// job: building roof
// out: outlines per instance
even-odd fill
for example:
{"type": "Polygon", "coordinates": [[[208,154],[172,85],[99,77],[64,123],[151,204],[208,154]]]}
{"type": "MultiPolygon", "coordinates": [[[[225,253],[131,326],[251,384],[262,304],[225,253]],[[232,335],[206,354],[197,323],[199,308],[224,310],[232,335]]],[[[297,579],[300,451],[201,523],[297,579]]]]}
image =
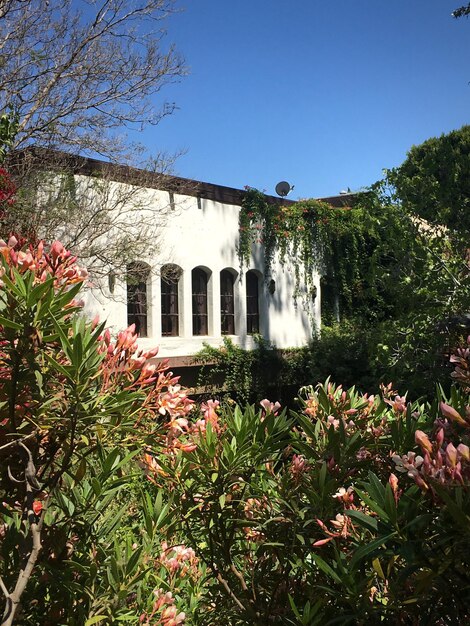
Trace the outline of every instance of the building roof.
{"type": "MultiPolygon", "coordinates": [[[[60,170],[66,169],[76,174],[92,176],[105,176],[109,179],[119,182],[207,199],[226,204],[231,204],[241,206],[246,190],[200,181],[150,171],[125,165],[116,164],[93,158],[74,155],[65,152],[46,149],[32,146],[15,153],[11,161],[12,170],[32,165],[60,170]]],[[[353,204],[355,193],[344,193],[342,194],[318,199],[336,208],[349,207],[353,204]]],[[[295,201],[270,195],[265,196],[271,203],[295,204],[295,201]]]]}

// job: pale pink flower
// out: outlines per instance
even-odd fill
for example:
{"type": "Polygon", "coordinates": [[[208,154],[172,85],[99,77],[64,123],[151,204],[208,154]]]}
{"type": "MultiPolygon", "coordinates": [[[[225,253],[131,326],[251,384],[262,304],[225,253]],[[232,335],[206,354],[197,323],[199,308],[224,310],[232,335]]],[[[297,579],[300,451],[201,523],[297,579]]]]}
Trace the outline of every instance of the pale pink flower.
{"type": "Polygon", "coordinates": [[[306,460],[304,456],[300,455],[294,454],[291,462],[289,470],[292,477],[295,483],[300,482],[301,478],[310,468],[310,466],[306,460]]]}
{"type": "Polygon", "coordinates": [[[385,402],[391,406],[394,411],[398,414],[403,414],[406,410],[407,403],[406,402],[406,395],[402,397],[403,396],[396,395],[394,399],[385,399],[385,402]]]}
{"type": "Polygon", "coordinates": [[[418,473],[418,469],[423,463],[424,459],[420,456],[413,452],[408,452],[407,455],[403,455],[401,458],[399,455],[393,455],[392,459],[395,464],[397,471],[404,473],[406,472],[409,477],[414,478],[418,473]]]}
{"type": "Polygon", "coordinates": [[[273,413],[271,414],[277,415],[281,407],[280,403],[278,402],[273,403],[267,399],[265,399],[260,402],[261,407],[263,408],[265,416],[266,415],[273,413]]]}

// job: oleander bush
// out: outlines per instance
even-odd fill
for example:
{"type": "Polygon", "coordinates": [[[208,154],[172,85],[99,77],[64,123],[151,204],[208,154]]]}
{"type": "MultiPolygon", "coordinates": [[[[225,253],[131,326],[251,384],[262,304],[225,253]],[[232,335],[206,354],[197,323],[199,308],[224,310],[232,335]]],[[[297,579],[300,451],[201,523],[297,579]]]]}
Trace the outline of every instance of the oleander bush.
{"type": "Polygon", "coordinates": [[[453,387],[448,395],[438,386],[433,402],[411,402],[388,384],[373,396],[329,382],[301,388],[296,412],[266,399],[244,407],[231,401],[194,403],[153,351],[140,353],[132,327],[113,338],[97,321],[83,319],[78,298],[86,274],[60,243],[24,247],[14,238],[0,244],[1,277],[0,302],[0,454],[2,459],[0,525],[0,570],[4,607],[2,624],[193,624],[430,624],[465,623],[469,620],[470,479],[470,345],[457,348],[452,355],[453,387]]]}
{"type": "Polygon", "coordinates": [[[469,516],[470,499],[468,494],[470,409],[468,402],[470,349],[464,348],[453,357],[457,364],[455,379],[459,384],[447,398],[440,389],[433,404],[410,403],[387,384],[377,396],[359,394],[354,387],[347,390],[330,382],[300,390],[300,411],[288,413],[265,399],[260,407],[219,406],[216,401],[202,406],[201,418],[190,427],[194,450],[185,455],[155,459],[148,477],[172,495],[176,531],[185,537],[210,574],[205,599],[196,615],[195,624],[357,624],[386,623],[394,624],[467,623],[468,615],[469,516]]]}
{"type": "MultiPolygon", "coordinates": [[[[276,392],[260,374],[254,389],[249,382],[256,368],[227,343],[226,350],[246,384],[239,389],[242,401],[211,399],[195,402],[154,351],[140,352],[133,326],[113,336],[99,321],[84,318],[79,297],[87,275],[61,243],[28,242],[11,235],[0,243],[0,587],[3,600],[2,625],[49,626],[136,625],[167,626],[376,624],[464,624],[469,622],[470,544],[470,340],[451,349],[452,385],[447,388],[438,385],[430,401],[410,400],[404,392],[384,383],[374,396],[352,387],[338,349],[336,376],[345,376],[345,387],[329,381],[304,386],[298,391],[295,411],[263,396],[262,391],[276,392]]],[[[291,385],[301,376],[314,382],[318,372],[307,355],[284,364],[260,344],[259,371],[272,367],[291,385]]],[[[0,210],[7,210],[15,195],[11,186],[0,210]]],[[[423,375],[417,360],[415,376],[423,375]]]]}
{"type": "Polygon", "coordinates": [[[102,324],[82,318],[77,297],[87,275],[58,241],[49,246],[22,246],[14,236],[0,243],[0,455],[0,585],[4,600],[3,624],[78,624],[136,622],[158,582],[158,573],[152,563],[162,543],[157,531],[166,521],[167,509],[161,495],[151,500],[140,482],[141,471],[138,464],[147,448],[184,449],[184,439],[173,433],[172,420],[181,419],[192,410],[192,402],[165,365],[151,362],[157,351],[139,352],[132,326],[113,339],[102,324]]]}

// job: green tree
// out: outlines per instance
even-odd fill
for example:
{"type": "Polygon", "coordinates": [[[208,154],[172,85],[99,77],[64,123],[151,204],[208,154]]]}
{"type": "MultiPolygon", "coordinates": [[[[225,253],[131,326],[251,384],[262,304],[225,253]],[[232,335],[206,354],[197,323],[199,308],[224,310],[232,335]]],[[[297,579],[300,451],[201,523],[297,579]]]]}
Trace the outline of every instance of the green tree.
{"type": "Polygon", "coordinates": [[[463,126],[462,128],[436,138],[431,138],[419,145],[411,147],[402,165],[387,172],[387,179],[395,188],[397,198],[407,211],[425,220],[430,224],[443,225],[452,230],[466,235],[470,228],[470,126],[463,126]]]}

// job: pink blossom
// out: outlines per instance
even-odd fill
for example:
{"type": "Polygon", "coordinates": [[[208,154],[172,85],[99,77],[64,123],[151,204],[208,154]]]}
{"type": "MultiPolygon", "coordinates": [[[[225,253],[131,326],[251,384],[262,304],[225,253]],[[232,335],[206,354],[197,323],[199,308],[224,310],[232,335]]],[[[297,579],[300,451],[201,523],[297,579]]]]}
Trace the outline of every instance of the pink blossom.
{"type": "Polygon", "coordinates": [[[467,423],[455,409],[451,406],[441,401],[439,406],[442,414],[447,418],[461,425],[467,426],[467,423]]]}
{"type": "Polygon", "coordinates": [[[448,465],[452,468],[455,468],[457,463],[457,459],[458,455],[457,450],[454,445],[450,442],[447,446],[446,449],[446,461],[448,465]]]}
{"type": "Polygon", "coordinates": [[[310,466],[307,462],[304,456],[300,455],[294,454],[292,458],[291,464],[289,470],[292,477],[295,483],[299,483],[302,477],[310,468],[310,466]]]}
{"type": "Polygon", "coordinates": [[[396,466],[396,470],[403,473],[407,473],[409,477],[414,478],[418,473],[418,469],[423,463],[424,459],[420,456],[413,452],[408,452],[407,455],[403,455],[401,458],[399,455],[393,455],[392,459],[396,466]]]}
{"type": "Polygon", "coordinates": [[[415,435],[415,440],[418,445],[422,448],[422,450],[430,453],[432,452],[433,448],[428,436],[422,431],[420,430],[416,430],[415,435]]]}
{"type": "Polygon", "coordinates": [[[457,450],[459,454],[460,458],[461,458],[467,462],[470,462],[470,450],[468,446],[462,443],[461,443],[457,446],[457,450]]]}
{"type": "Polygon", "coordinates": [[[349,505],[352,504],[354,496],[353,491],[353,487],[349,486],[347,489],[343,487],[339,488],[339,490],[331,497],[336,498],[342,500],[342,501],[345,505],[349,505]]]}
{"type": "Polygon", "coordinates": [[[281,407],[280,403],[278,402],[273,403],[267,399],[265,399],[260,402],[261,407],[263,408],[264,412],[265,415],[272,414],[277,415],[281,407]]]}
{"type": "Polygon", "coordinates": [[[398,414],[403,414],[406,410],[407,403],[406,402],[406,395],[402,397],[403,396],[396,395],[394,399],[393,400],[389,399],[386,398],[384,401],[391,406],[394,411],[398,414]]]}

